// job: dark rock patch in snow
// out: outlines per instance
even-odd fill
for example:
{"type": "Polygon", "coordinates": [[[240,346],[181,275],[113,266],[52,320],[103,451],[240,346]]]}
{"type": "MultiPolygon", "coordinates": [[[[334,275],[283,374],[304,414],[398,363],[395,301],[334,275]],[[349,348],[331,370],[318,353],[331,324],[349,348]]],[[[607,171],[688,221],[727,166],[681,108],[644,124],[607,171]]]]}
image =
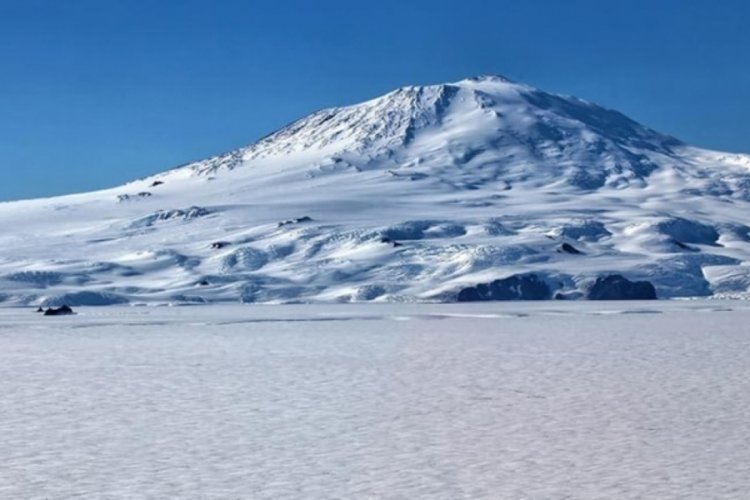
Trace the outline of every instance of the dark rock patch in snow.
{"type": "Polygon", "coordinates": [[[530,300],[549,300],[551,297],[551,291],[549,285],[543,280],[535,274],[528,274],[526,275],[517,275],[502,279],[496,280],[487,284],[480,284],[460,290],[457,297],[458,302],[489,301],[530,300]]]}
{"type": "Polygon", "coordinates": [[[65,304],[61,306],[56,308],[49,308],[42,314],[45,316],[52,316],[71,315],[75,313],[72,308],[65,304]]]}
{"type": "Polygon", "coordinates": [[[277,227],[281,228],[282,227],[294,224],[306,223],[307,222],[312,222],[313,220],[311,217],[307,216],[303,216],[303,217],[291,219],[283,220],[285,221],[280,221],[277,225],[277,227]]]}
{"type": "Polygon", "coordinates": [[[583,255],[584,253],[576,248],[572,245],[568,243],[563,243],[558,250],[558,252],[567,253],[567,254],[576,255],[583,255]]]}
{"type": "Polygon", "coordinates": [[[374,300],[386,294],[387,293],[386,289],[382,286],[375,284],[371,284],[367,285],[364,285],[357,288],[356,292],[352,295],[351,300],[356,301],[369,301],[374,300]]]}
{"type": "Polygon", "coordinates": [[[382,237],[380,240],[381,243],[389,244],[395,248],[395,247],[399,247],[403,246],[403,244],[390,238],[386,237],[382,237]]]}
{"type": "Polygon", "coordinates": [[[657,299],[656,291],[653,285],[647,281],[631,281],[621,275],[609,275],[599,277],[587,291],[586,296],[587,300],[653,300],[657,299]]]}
{"type": "Polygon", "coordinates": [[[192,206],[186,209],[173,209],[171,210],[158,212],[158,220],[165,221],[176,219],[190,220],[209,215],[211,211],[205,208],[196,206],[192,206]]]}
{"type": "Polygon", "coordinates": [[[152,196],[152,193],[145,191],[144,192],[140,192],[134,195],[130,194],[122,194],[117,196],[118,203],[133,201],[150,197],[152,196]]]}
{"type": "Polygon", "coordinates": [[[680,250],[692,252],[697,252],[701,251],[699,249],[686,244],[682,242],[676,240],[672,240],[672,243],[680,250]]]}
{"type": "Polygon", "coordinates": [[[405,173],[392,170],[387,170],[387,173],[393,177],[402,179],[406,179],[412,181],[416,181],[424,179],[428,177],[428,175],[424,173],[420,172],[407,172],[405,173]]]}
{"type": "Polygon", "coordinates": [[[153,226],[156,222],[164,222],[178,220],[188,221],[209,215],[213,212],[203,207],[194,206],[184,209],[162,210],[138,219],[132,222],[130,228],[145,228],[153,226]]]}

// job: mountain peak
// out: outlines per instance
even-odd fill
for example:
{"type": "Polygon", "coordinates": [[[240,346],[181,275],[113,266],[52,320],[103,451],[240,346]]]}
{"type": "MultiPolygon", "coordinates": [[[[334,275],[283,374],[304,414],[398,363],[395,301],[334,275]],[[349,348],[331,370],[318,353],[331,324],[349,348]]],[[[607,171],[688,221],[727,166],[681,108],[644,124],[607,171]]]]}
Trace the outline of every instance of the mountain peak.
{"type": "Polygon", "coordinates": [[[509,78],[502,75],[496,74],[486,74],[467,78],[458,82],[486,82],[509,83],[518,83],[513,80],[509,78]]]}
{"type": "Polygon", "coordinates": [[[204,174],[276,158],[292,165],[299,158],[316,158],[315,162],[335,162],[343,158],[354,168],[365,170],[381,168],[392,169],[407,164],[433,162],[474,172],[484,164],[503,165],[494,167],[498,171],[516,171],[522,165],[544,164],[545,168],[534,174],[540,182],[557,182],[561,177],[578,188],[593,189],[609,184],[616,185],[642,182],[657,166],[650,155],[667,153],[680,142],[643,126],[619,113],[579,99],[548,93],[497,75],[485,75],[447,84],[403,87],[377,98],[356,105],[325,109],[307,116],[234,153],[191,165],[193,172],[204,174]]]}

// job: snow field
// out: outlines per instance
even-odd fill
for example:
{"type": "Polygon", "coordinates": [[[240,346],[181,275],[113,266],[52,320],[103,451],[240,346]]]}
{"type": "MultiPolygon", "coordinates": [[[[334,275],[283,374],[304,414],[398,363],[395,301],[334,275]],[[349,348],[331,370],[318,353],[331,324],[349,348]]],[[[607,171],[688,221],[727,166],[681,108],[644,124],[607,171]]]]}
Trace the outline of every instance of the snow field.
{"type": "Polygon", "coordinates": [[[45,318],[26,309],[0,308],[0,391],[0,445],[5,452],[0,474],[0,497],[7,498],[354,498],[662,498],[666,499],[745,498],[750,488],[746,465],[750,460],[748,334],[740,327],[750,321],[750,309],[741,301],[680,301],[652,303],[555,303],[428,305],[390,304],[299,306],[122,307],[80,308],[78,316],[45,318]]]}

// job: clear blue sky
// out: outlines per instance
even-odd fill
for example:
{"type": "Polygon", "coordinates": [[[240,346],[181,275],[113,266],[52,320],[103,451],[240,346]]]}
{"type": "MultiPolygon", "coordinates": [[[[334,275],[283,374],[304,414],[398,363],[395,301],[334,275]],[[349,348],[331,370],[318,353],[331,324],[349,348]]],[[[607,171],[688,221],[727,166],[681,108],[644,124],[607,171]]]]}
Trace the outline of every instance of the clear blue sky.
{"type": "Polygon", "coordinates": [[[561,1],[557,0],[377,0],[244,1],[240,0],[0,0],[0,200],[42,196],[106,187],[247,144],[286,123],[319,108],[358,102],[406,84],[437,83],[493,72],[555,92],[572,94],[615,108],[652,127],[700,146],[750,153],[750,3],[746,0],[561,1]]]}

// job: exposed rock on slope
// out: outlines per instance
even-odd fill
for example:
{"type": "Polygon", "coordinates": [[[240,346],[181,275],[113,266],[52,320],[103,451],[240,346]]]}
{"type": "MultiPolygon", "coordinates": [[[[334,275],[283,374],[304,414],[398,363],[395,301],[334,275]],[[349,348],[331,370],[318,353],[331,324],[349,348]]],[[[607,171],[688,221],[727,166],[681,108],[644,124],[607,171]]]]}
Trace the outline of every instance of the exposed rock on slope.
{"type": "Polygon", "coordinates": [[[657,298],[655,289],[652,284],[647,281],[640,281],[634,282],[627,279],[620,275],[610,275],[597,278],[591,287],[587,292],[586,298],[590,300],[654,300],[657,298]]]}
{"type": "Polygon", "coordinates": [[[480,284],[474,287],[464,288],[458,293],[457,300],[461,302],[486,301],[493,300],[546,300],[550,299],[552,295],[549,285],[536,275],[532,274],[528,275],[513,276],[486,284],[480,284]]]}

